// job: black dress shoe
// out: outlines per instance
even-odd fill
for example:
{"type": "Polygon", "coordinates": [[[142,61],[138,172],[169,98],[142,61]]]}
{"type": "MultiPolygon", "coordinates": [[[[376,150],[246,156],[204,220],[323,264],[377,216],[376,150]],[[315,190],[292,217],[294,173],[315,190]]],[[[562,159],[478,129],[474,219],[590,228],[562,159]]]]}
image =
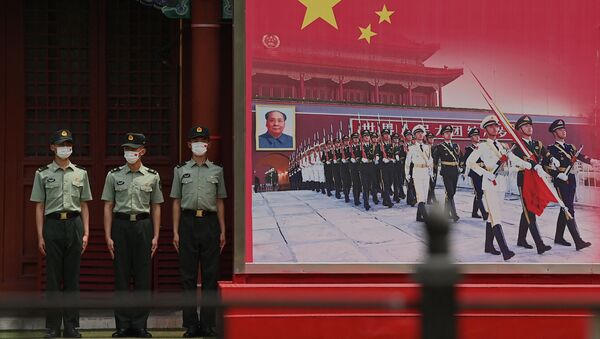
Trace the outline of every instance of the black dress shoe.
{"type": "Polygon", "coordinates": [[[521,242],[519,242],[518,241],[517,246],[523,247],[527,249],[533,249],[533,246],[528,243],[525,241],[521,242]]]}
{"type": "Polygon", "coordinates": [[[554,242],[556,244],[566,246],[571,246],[571,243],[570,243],[563,238],[564,239],[556,238],[554,242]]]}
{"type": "Polygon", "coordinates": [[[65,328],[63,332],[63,337],[66,338],[81,338],[82,336],[78,330],[79,329],[73,328],[65,328]]]}
{"type": "Polygon", "coordinates": [[[133,337],[142,338],[152,338],[152,334],[145,329],[145,328],[143,329],[132,329],[130,330],[131,334],[133,337]]]}
{"type": "Polygon", "coordinates": [[[482,218],[479,214],[475,213],[476,214],[472,214],[472,218],[477,218],[478,219],[482,218]]]}
{"type": "Polygon", "coordinates": [[[198,326],[193,326],[189,328],[188,328],[184,334],[183,335],[184,338],[195,338],[202,337],[202,332],[199,328],[198,326]]]}
{"type": "Polygon", "coordinates": [[[551,246],[542,244],[541,246],[537,247],[537,252],[538,254],[542,254],[547,251],[548,251],[552,248],[551,246]]]}
{"type": "Polygon", "coordinates": [[[112,335],[113,338],[120,338],[129,337],[130,335],[130,333],[128,329],[117,329],[112,335]]]}
{"type": "Polygon", "coordinates": [[[584,248],[591,246],[591,242],[581,241],[576,243],[576,250],[578,251],[584,248]]]}
{"type": "Polygon", "coordinates": [[[201,330],[201,336],[204,337],[216,337],[219,335],[211,328],[207,329],[205,329],[201,330]]]}
{"type": "Polygon", "coordinates": [[[61,336],[60,330],[54,329],[47,329],[45,334],[44,334],[43,338],[57,338],[61,336]]]}

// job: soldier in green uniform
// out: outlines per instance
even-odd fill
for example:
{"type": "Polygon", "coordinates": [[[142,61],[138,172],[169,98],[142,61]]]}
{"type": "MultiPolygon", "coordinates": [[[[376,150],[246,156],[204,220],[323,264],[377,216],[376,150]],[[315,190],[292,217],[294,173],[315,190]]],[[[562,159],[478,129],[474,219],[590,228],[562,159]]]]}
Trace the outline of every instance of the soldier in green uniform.
{"type": "MultiPolygon", "coordinates": [[[[180,164],[174,168],[173,182],[170,196],[173,200],[173,244],[179,255],[179,265],[183,290],[191,298],[195,298],[198,281],[198,269],[199,263],[201,268],[201,283],[203,296],[216,293],[219,267],[219,255],[225,245],[224,200],[227,196],[222,168],[208,160],[207,151],[210,146],[210,134],[207,128],[200,126],[195,126],[189,131],[187,143],[193,154],[191,160],[180,164]]],[[[195,337],[214,336],[215,316],[215,309],[202,307],[199,318],[196,307],[183,309],[183,327],[187,329],[183,336],[188,338],[195,337]]]]}
{"type": "MultiPolygon", "coordinates": [[[[72,135],[69,130],[64,129],[56,132],[52,135],[50,148],[55,154],[54,160],[51,164],[41,167],[36,171],[30,200],[37,203],[35,209],[39,251],[46,257],[46,270],[47,282],[46,289],[50,297],[56,297],[56,293],[61,290],[75,295],[79,292],[80,262],[81,257],[87,245],[89,232],[89,212],[87,202],[92,199],[88,176],[86,170],[70,162],[69,158],[72,152],[73,142],[72,135]]],[[[47,331],[44,337],[49,338],[60,337],[61,323],[64,323],[63,337],[80,338],[81,336],[77,329],[79,325],[79,315],[78,310],[66,309],[62,311],[48,311],[46,315],[46,325],[47,331]]]]}
{"type": "MultiPolygon", "coordinates": [[[[125,142],[122,146],[127,164],[110,171],[107,175],[101,199],[105,201],[104,210],[104,225],[106,242],[113,261],[115,273],[115,289],[121,292],[129,290],[130,280],[133,276],[135,292],[150,293],[151,273],[151,259],[157,248],[160,224],[160,204],[164,201],[162,193],[159,174],[154,170],[144,166],[141,159],[146,153],[146,139],[143,134],[135,133],[127,133],[125,137],[125,142]]],[[[147,330],[148,309],[115,309],[116,330],[112,337],[126,337],[130,336],[148,338],[153,337],[147,330]]]]}

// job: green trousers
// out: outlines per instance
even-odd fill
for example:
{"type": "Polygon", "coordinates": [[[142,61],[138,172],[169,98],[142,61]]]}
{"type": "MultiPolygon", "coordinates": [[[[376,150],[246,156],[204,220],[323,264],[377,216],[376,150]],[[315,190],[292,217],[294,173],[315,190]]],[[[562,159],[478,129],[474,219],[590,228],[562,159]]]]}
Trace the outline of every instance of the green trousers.
{"type": "MultiPolygon", "coordinates": [[[[83,224],[80,216],[65,220],[58,220],[46,218],[43,227],[43,236],[46,248],[46,289],[49,299],[59,303],[62,298],[77,298],[80,287],[80,267],[82,244],[83,228],[83,224]]],[[[59,330],[64,321],[64,328],[74,328],[79,327],[79,312],[75,309],[54,309],[46,312],[46,328],[59,330]]]]}

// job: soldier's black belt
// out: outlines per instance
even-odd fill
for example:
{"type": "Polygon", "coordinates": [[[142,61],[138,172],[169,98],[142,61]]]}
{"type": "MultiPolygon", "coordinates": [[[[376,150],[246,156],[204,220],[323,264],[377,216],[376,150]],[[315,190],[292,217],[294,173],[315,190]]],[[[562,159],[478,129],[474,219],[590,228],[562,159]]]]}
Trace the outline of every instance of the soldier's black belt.
{"type": "Polygon", "coordinates": [[[71,219],[80,215],[80,212],[68,211],[64,211],[66,212],[56,212],[46,215],[47,218],[57,220],[67,220],[71,219]]]}
{"type": "Polygon", "coordinates": [[[150,213],[130,214],[118,212],[114,213],[115,218],[122,220],[133,221],[138,221],[147,219],[150,217],[150,213]]]}
{"type": "Polygon", "coordinates": [[[214,211],[200,210],[196,210],[184,209],[182,211],[183,214],[195,217],[205,217],[210,215],[214,215],[217,213],[214,211]]]}

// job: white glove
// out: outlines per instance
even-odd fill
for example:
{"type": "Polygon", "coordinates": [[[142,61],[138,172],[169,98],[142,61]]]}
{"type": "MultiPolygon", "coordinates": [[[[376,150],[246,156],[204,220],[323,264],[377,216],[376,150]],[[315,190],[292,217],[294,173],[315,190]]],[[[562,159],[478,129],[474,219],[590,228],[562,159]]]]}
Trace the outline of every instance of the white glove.
{"type": "Polygon", "coordinates": [[[406,180],[408,181],[412,180],[412,176],[408,175],[410,176],[407,176],[406,180]]]}
{"type": "Polygon", "coordinates": [[[553,157],[551,158],[552,164],[555,168],[559,168],[560,166],[560,161],[553,157]]]}
{"type": "Polygon", "coordinates": [[[495,180],[496,179],[495,175],[491,172],[487,171],[484,171],[482,175],[482,177],[491,181],[495,180]]]}
{"type": "Polygon", "coordinates": [[[379,162],[380,158],[377,154],[375,157],[375,161],[378,162],[379,162]]]}
{"type": "Polygon", "coordinates": [[[558,203],[561,208],[566,208],[566,207],[563,201],[561,200],[560,199],[558,203]]]}
{"type": "Polygon", "coordinates": [[[388,162],[389,164],[390,160],[386,158],[385,159],[384,157],[383,162],[387,164],[388,162]]]}
{"type": "Polygon", "coordinates": [[[538,164],[538,165],[535,166],[534,169],[541,178],[545,178],[548,174],[543,170],[543,167],[538,164]]]}
{"type": "Polygon", "coordinates": [[[431,167],[427,170],[429,170],[429,176],[432,177],[434,176],[433,170],[431,167]]]}
{"type": "Polygon", "coordinates": [[[528,170],[532,169],[532,167],[531,163],[528,162],[527,161],[523,167],[525,167],[523,168],[528,170]]]}
{"type": "Polygon", "coordinates": [[[568,177],[566,173],[559,173],[557,176],[557,178],[561,180],[566,182],[567,180],[568,182],[568,177]]]}
{"type": "Polygon", "coordinates": [[[356,159],[355,158],[351,158],[350,160],[352,163],[356,163],[356,159]]]}
{"type": "MultiPolygon", "coordinates": [[[[399,161],[399,155],[396,155],[395,157],[396,161],[399,161]]],[[[593,158],[592,160],[594,160],[593,158]]]]}
{"type": "Polygon", "coordinates": [[[364,163],[368,163],[368,159],[366,158],[361,158],[361,161],[364,163]]]}

